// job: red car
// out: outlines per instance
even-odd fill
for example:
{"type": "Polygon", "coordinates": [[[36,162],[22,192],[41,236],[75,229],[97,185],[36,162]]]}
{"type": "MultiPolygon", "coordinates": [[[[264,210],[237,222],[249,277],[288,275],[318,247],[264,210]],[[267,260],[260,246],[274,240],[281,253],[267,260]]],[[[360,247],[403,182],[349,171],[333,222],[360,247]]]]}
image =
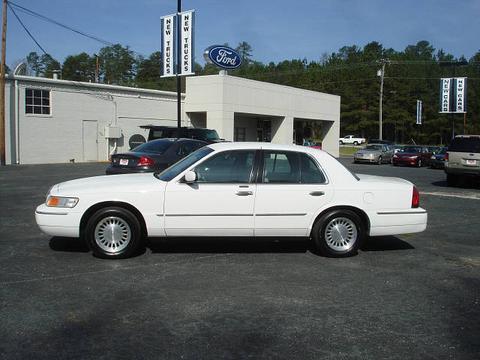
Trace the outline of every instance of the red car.
{"type": "Polygon", "coordinates": [[[392,164],[395,166],[403,165],[420,167],[428,165],[432,154],[427,147],[421,146],[405,146],[402,151],[395,153],[392,159],[392,164]]]}

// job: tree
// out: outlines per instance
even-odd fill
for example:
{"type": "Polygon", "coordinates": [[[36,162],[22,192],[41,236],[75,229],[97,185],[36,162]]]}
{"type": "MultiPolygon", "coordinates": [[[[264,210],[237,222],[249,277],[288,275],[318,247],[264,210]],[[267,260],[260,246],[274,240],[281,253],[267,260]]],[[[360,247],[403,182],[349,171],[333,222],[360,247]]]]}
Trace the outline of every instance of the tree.
{"type": "Polygon", "coordinates": [[[241,58],[242,62],[242,64],[247,65],[251,62],[252,53],[252,48],[250,44],[244,41],[242,41],[236,48],[236,50],[239,54],[241,58]]]}
{"type": "Polygon", "coordinates": [[[67,56],[64,61],[62,68],[62,77],[65,79],[77,81],[91,82],[95,81],[95,76],[96,60],[95,56],[91,56],[84,52],[80,53],[81,54],[67,56]]]}
{"type": "Polygon", "coordinates": [[[100,65],[102,74],[103,82],[108,84],[127,85],[134,85],[136,60],[133,53],[130,49],[119,44],[115,44],[115,45],[104,47],[99,51],[100,65]]]}
{"type": "Polygon", "coordinates": [[[138,64],[136,76],[136,85],[140,87],[158,89],[161,76],[161,52],[153,52],[147,59],[141,58],[138,59],[138,64]]]}
{"type": "Polygon", "coordinates": [[[26,61],[27,59],[27,64],[35,76],[52,77],[53,71],[57,70],[61,70],[61,64],[49,54],[44,54],[40,56],[35,52],[32,52],[27,55],[26,61]]]}

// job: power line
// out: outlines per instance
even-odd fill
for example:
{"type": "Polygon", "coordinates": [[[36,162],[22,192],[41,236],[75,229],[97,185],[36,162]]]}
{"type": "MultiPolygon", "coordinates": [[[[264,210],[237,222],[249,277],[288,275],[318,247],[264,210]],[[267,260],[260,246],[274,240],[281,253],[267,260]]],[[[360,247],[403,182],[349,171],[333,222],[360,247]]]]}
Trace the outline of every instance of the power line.
{"type": "Polygon", "coordinates": [[[35,38],[27,28],[19,17],[14,10],[10,4],[10,2],[7,2],[7,4],[10,9],[21,25],[30,37],[35,43],[42,51],[46,56],[48,54],[35,38]]]}
{"type": "Polygon", "coordinates": [[[12,5],[20,11],[34,17],[38,18],[56,25],[71,31],[85,37],[89,38],[105,45],[110,46],[114,45],[113,43],[95,36],[76,29],[43,15],[28,9],[15,3],[11,1],[7,1],[12,10],[12,5]]]}

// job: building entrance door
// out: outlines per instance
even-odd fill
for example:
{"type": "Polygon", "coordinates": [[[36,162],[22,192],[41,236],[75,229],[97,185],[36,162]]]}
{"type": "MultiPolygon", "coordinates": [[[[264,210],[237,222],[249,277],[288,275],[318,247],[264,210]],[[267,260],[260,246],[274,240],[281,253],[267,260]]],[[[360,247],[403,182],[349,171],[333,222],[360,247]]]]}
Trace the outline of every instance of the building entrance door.
{"type": "Polygon", "coordinates": [[[98,161],[98,122],[95,120],[83,120],[82,125],[82,134],[83,156],[83,161],[98,161]]]}

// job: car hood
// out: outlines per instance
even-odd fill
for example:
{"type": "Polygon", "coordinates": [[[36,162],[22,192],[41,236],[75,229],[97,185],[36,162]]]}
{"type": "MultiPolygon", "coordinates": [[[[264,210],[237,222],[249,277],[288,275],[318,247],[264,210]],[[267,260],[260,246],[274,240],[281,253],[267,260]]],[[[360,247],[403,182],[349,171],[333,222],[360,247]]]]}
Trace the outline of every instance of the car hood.
{"type": "Polygon", "coordinates": [[[364,149],[366,150],[361,150],[357,151],[357,154],[372,154],[376,155],[377,154],[381,154],[381,151],[379,150],[368,150],[364,149]]]}
{"type": "Polygon", "coordinates": [[[418,153],[407,153],[403,152],[401,153],[396,153],[397,156],[402,157],[406,157],[419,156],[422,154],[418,153]]]}
{"type": "Polygon", "coordinates": [[[69,181],[58,184],[52,188],[52,193],[57,193],[63,195],[69,195],[73,196],[80,194],[115,193],[120,193],[143,192],[151,190],[159,190],[160,187],[165,186],[165,182],[158,179],[151,173],[144,173],[140,174],[133,174],[117,175],[99,176],[84,178],[69,181]]]}

